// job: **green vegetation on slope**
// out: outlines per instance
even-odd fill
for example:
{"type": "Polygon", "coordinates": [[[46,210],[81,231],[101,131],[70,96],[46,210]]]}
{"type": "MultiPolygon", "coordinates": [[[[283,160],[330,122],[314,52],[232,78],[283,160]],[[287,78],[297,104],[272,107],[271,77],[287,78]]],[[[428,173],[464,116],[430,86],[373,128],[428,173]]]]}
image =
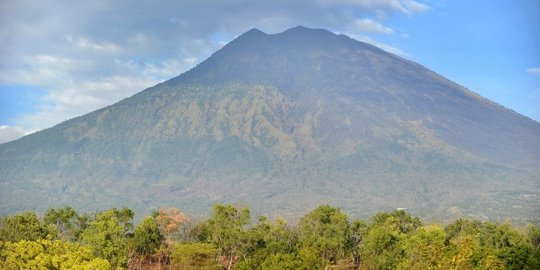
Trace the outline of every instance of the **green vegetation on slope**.
{"type": "Polygon", "coordinates": [[[211,216],[205,220],[195,221],[174,208],[161,209],[142,219],[137,225],[133,227],[133,211],[127,208],[99,211],[90,215],[77,213],[70,207],[51,209],[40,220],[33,211],[0,218],[0,269],[152,269],[157,267],[163,269],[197,269],[201,270],[242,269],[282,270],[287,269],[500,269],[540,269],[540,228],[530,225],[523,232],[509,225],[460,219],[444,226],[435,224],[423,224],[420,219],[402,211],[376,213],[367,223],[361,220],[352,220],[338,208],[327,205],[323,205],[304,215],[296,225],[289,224],[283,219],[271,220],[264,216],[252,223],[249,208],[239,208],[232,205],[215,205],[211,216]]]}
{"type": "Polygon", "coordinates": [[[308,99],[294,100],[272,85],[234,83],[226,86],[212,87],[190,84],[179,89],[161,85],[117,104],[12,143],[0,146],[0,214],[9,214],[29,209],[40,211],[68,204],[87,211],[125,205],[144,215],[161,205],[183,205],[196,212],[208,211],[213,203],[241,201],[249,203],[254,210],[271,214],[279,212],[296,217],[321,203],[336,205],[356,216],[367,218],[377,211],[405,207],[424,217],[440,220],[450,220],[462,215],[495,221],[538,222],[540,201],[534,199],[540,192],[537,182],[538,172],[510,168],[492,163],[447,143],[429,128],[429,121],[402,119],[393,114],[385,114],[385,108],[361,99],[354,102],[347,99],[321,95],[315,100],[308,99]],[[355,212],[358,204],[364,205],[364,212],[355,212]],[[289,198],[299,198],[294,204],[289,198]]]}

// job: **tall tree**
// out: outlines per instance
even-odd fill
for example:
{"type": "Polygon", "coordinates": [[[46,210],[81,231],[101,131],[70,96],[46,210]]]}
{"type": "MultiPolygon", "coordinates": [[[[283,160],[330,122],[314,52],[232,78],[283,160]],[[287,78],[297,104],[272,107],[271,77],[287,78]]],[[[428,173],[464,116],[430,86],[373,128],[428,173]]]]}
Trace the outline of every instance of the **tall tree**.
{"type": "Polygon", "coordinates": [[[422,226],[421,221],[416,217],[410,215],[404,211],[399,210],[388,213],[386,212],[378,213],[371,218],[371,223],[368,227],[364,236],[361,248],[361,255],[363,259],[363,267],[367,269],[396,269],[398,265],[403,259],[405,254],[403,244],[408,234],[412,233],[418,228],[422,226]]]}
{"type": "Polygon", "coordinates": [[[127,208],[119,209],[114,208],[109,210],[103,211],[96,214],[93,220],[90,221],[87,228],[81,233],[81,242],[89,246],[93,249],[95,255],[109,260],[114,267],[121,266],[126,266],[127,262],[127,240],[133,227],[132,223],[133,211],[127,208]]]}
{"type": "Polygon", "coordinates": [[[434,269],[444,269],[445,265],[445,254],[446,250],[445,239],[445,233],[442,227],[435,225],[431,225],[429,226],[422,227],[414,231],[410,237],[405,238],[403,242],[404,253],[404,259],[398,264],[398,269],[409,269],[413,270],[434,269]]]}
{"type": "Polygon", "coordinates": [[[309,213],[300,220],[299,229],[299,244],[302,248],[306,248],[317,251],[319,256],[333,263],[341,257],[344,257],[347,252],[348,245],[350,234],[350,226],[347,215],[341,212],[339,208],[335,208],[328,205],[323,205],[309,213]]]}
{"type": "Polygon", "coordinates": [[[245,243],[245,227],[250,221],[250,212],[248,208],[237,209],[237,208],[231,205],[222,205],[218,204],[213,207],[213,213],[211,217],[208,221],[208,228],[211,242],[217,246],[220,250],[220,255],[227,257],[227,269],[231,269],[233,263],[241,254],[241,250],[245,243]]]}
{"type": "Polygon", "coordinates": [[[367,230],[367,226],[364,221],[360,220],[354,220],[351,225],[350,236],[348,244],[349,245],[348,250],[349,248],[352,253],[353,257],[353,261],[355,265],[360,265],[361,261],[361,257],[360,253],[361,247],[363,240],[364,234],[367,230]]]}
{"type": "Polygon", "coordinates": [[[133,236],[130,241],[130,245],[133,251],[138,255],[149,255],[153,254],[158,251],[164,240],[164,237],[159,228],[158,224],[153,216],[147,216],[134,228],[133,236]]]}

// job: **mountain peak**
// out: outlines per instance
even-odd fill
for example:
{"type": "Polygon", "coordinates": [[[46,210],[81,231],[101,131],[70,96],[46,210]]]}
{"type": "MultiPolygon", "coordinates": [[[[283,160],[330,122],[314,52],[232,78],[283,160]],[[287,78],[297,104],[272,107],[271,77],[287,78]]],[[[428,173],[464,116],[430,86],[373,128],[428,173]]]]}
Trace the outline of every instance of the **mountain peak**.
{"type": "MultiPolygon", "coordinates": [[[[267,34],[258,29],[254,28],[237,37],[195,68],[176,78],[173,82],[199,83],[209,85],[225,84],[233,82],[256,83],[270,83],[293,91],[292,84],[313,84],[312,89],[330,89],[333,83],[325,78],[330,73],[339,71],[329,67],[344,66],[353,73],[357,72],[364,73],[360,68],[371,68],[376,62],[387,62],[389,54],[372,46],[368,46],[364,43],[321,29],[310,28],[300,25],[275,34],[267,34]],[[366,58],[366,50],[370,50],[370,58],[366,58]],[[355,63],[351,62],[350,55],[354,55],[355,63]],[[300,81],[309,78],[308,82],[300,81]]],[[[337,75],[349,77],[351,74],[344,74],[337,75]]]]}
{"type": "Polygon", "coordinates": [[[246,36],[255,36],[253,37],[260,36],[266,36],[267,34],[260,30],[256,28],[253,28],[240,35],[239,37],[246,36]]]}
{"type": "MultiPolygon", "coordinates": [[[[288,29],[278,33],[272,35],[290,34],[289,33],[299,34],[302,33],[308,34],[321,33],[331,34],[334,35],[333,33],[327,30],[319,28],[311,28],[300,25],[296,26],[288,29]]],[[[257,28],[251,28],[251,29],[245,32],[238,37],[245,36],[259,36],[270,35],[257,28]]]]}
{"type": "Polygon", "coordinates": [[[242,34],[230,43],[237,43],[236,41],[243,40],[241,41],[247,40],[252,41],[255,39],[264,39],[269,36],[274,39],[278,38],[279,39],[283,38],[286,39],[308,39],[305,41],[312,42],[313,38],[326,39],[330,38],[339,37],[337,35],[324,29],[313,28],[309,28],[304,26],[299,25],[288,29],[282,32],[270,35],[256,28],[253,28],[242,34]]]}

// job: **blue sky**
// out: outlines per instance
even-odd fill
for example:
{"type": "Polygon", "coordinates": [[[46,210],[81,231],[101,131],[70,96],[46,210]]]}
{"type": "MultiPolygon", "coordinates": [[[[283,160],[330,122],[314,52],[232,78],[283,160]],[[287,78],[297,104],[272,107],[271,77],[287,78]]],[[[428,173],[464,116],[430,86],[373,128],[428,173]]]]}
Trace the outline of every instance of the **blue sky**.
{"type": "Polygon", "coordinates": [[[267,33],[277,33],[298,25],[325,29],[371,43],[386,50],[417,62],[485,97],[540,122],[540,9],[540,1],[532,0],[507,1],[319,0],[277,0],[271,1],[223,0],[207,1],[185,0],[130,1],[120,0],[69,1],[65,0],[39,1],[24,0],[18,1],[0,1],[0,143],[14,139],[31,132],[53,126],[63,121],[111,104],[188,70],[235,37],[252,28],[256,27],[267,33]]]}

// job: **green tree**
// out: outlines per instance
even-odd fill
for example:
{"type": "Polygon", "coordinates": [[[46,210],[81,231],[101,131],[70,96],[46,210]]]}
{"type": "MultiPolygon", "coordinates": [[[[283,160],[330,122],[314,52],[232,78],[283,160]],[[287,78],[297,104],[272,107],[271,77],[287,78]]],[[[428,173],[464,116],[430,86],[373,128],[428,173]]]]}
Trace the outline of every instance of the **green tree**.
{"type": "Polygon", "coordinates": [[[348,250],[347,249],[350,238],[350,226],[347,215],[341,212],[339,208],[335,208],[327,205],[323,205],[309,213],[300,220],[299,227],[299,244],[302,248],[306,248],[317,251],[318,255],[331,263],[335,263],[337,259],[345,256],[348,250]]]}
{"type": "Polygon", "coordinates": [[[289,227],[284,219],[279,219],[273,223],[269,221],[267,217],[260,217],[258,223],[247,231],[246,236],[246,244],[245,244],[242,252],[245,258],[245,261],[241,263],[248,269],[259,269],[264,261],[265,261],[271,256],[278,254],[284,255],[296,252],[297,235],[289,227]]]}
{"type": "Polygon", "coordinates": [[[238,259],[245,243],[245,228],[250,220],[250,213],[248,208],[238,209],[231,205],[218,205],[213,206],[213,214],[207,223],[211,242],[219,248],[221,256],[225,256],[228,262],[226,268],[230,270],[235,259],[238,259]]]}
{"type": "Polygon", "coordinates": [[[421,221],[416,217],[410,215],[404,211],[395,211],[388,213],[378,213],[372,217],[371,222],[367,229],[360,249],[363,261],[362,266],[367,269],[396,269],[398,265],[403,259],[405,254],[403,244],[408,235],[413,233],[417,229],[422,226],[421,221]]]}
{"type": "Polygon", "coordinates": [[[366,269],[396,269],[398,264],[403,257],[403,248],[401,242],[404,236],[403,234],[386,224],[379,225],[370,227],[363,239],[363,242],[361,248],[362,266],[366,269]]]}
{"type": "Polygon", "coordinates": [[[446,251],[445,238],[445,233],[442,227],[435,225],[432,225],[419,228],[409,237],[405,239],[403,244],[405,253],[404,258],[398,265],[398,269],[416,269],[420,270],[427,269],[444,269],[444,263],[446,251]]]}
{"type": "Polygon", "coordinates": [[[540,250],[540,228],[531,224],[529,224],[527,228],[527,231],[526,238],[529,243],[530,246],[535,249],[540,250]]]}
{"type": "Polygon", "coordinates": [[[306,268],[312,270],[321,269],[325,268],[327,262],[324,258],[320,256],[320,251],[310,247],[303,247],[298,250],[298,256],[306,268]]]}
{"type": "Polygon", "coordinates": [[[54,237],[55,233],[53,229],[42,225],[34,212],[29,211],[18,214],[12,216],[4,217],[0,220],[0,241],[11,242],[17,242],[22,240],[26,240],[33,241],[49,237],[54,237]]]}
{"type": "Polygon", "coordinates": [[[363,240],[364,234],[367,230],[367,226],[364,221],[360,220],[356,220],[352,222],[348,244],[348,248],[352,253],[353,257],[353,261],[355,265],[360,265],[361,261],[361,257],[360,253],[361,251],[361,247],[363,240]]]}
{"type": "Polygon", "coordinates": [[[407,234],[413,232],[418,228],[422,226],[422,223],[418,217],[415,217],[402,210],[398,210],[391,212],[381,212],[372,217],[371,221],[372,227],[383,226],[387,226],[398,232],[407,234]]]}
{"type": "Polygon", "coordinates": [[[477,268],[486,267],[487,264],[496,265],[497,260],[501,261],[504,265],[505,269],[536,269],[540,268],[540,261],[538,258],[538,253],[529,240],[513,228],[508,224],[498,224],[490,222],[483,222],[472,220],[466,220],[460,219],[448,225],[445,229],[447,233],[447,240],[451,243],[455,253],[463,253],[461,249],[468,246],[463,243],[464,239],[473,239],[475,244],[467,261],[471,268],[477,268]]]}
{"type": "Polygon", "coordinates": [[[124,267],[127,263],[127,240],[133,227],[132,223],[133,211],[127,208],[119,209],[114,208],[112,209],[100,212],[95,215],[94,219],[90,221],[87,228],[81,233],[81,242],[91,247],[97,257],[105,258],[115,267],[119,266],[124,267]]]}
{"type": "Polygon", "coordinates": [[[53,241],[44,239],[33,241],[22,240],[16,243],[8,242],[1,244],[0,253],[0,269],[53,269],[66,270],[70,269],[79,270],[110,270],[111,266],[107,260],[95,257],[89,248],[72,243],[57,240],[53,241]]]}
{"type": "Polygon", "coordinates": [[[467,234],[460,234],[459,236],[452,239],[452,243],[454,247],[454,255],[451,257],[450,266],[446,268],[457,269],[461,269],[465,270],[474,268],[476,263],[474,262],[476,261],[474,257],[475,251],[479,249],[479,242],[478,237],[473,235],[467,234]]]}
{"type": "Polygon", "coordinates": [[[46,211],[43,220],[44,224],[54,226],[58,233],[57,237],[62,240],[72,241],[76,241],[79,239],[80,235],[87,225],[88,219],[89,219],[87,215],[78,215],[76,211],[72,208],[68,206],[56,209],[52,208],[46,211]]]}
{"type": "Polygon", "coordinates": [[[130,241],[130,246],[134,253],[138,255],[149,255],[153,254],[158,251],[164,240],[164,236],[162,234],[154,217],[152,216],[147,216],[140,222],[134,230],[133,235],[130,241]]]}

